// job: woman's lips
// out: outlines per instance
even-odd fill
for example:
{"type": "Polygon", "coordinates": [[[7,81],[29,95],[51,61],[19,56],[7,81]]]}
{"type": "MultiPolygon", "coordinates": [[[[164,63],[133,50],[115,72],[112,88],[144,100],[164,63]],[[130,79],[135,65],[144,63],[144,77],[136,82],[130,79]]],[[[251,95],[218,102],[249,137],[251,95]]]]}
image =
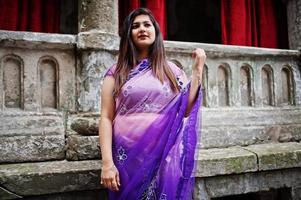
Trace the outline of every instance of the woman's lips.
{"type": "Polygon", "coordinates": [[[142,35],[138,36],[139,39],[143,39],[149,37],[146,35],[142,35]]]}

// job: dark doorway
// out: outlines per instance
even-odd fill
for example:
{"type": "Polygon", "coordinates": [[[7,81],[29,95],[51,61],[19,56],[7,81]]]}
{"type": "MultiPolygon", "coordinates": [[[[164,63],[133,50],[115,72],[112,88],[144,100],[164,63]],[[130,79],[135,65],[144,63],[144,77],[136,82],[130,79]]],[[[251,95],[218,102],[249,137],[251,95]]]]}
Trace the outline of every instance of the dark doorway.
{"type": "Polygon", "coordinates": [[[221,33],[220,28],[220,0],[204,0],[200,1],[190,0],[172,0],[167,5],[167,21],[168,31],[168,40],[183,41],[195,42],[212,43],[221,43],[221,39],[220,37],[221,33]]]}

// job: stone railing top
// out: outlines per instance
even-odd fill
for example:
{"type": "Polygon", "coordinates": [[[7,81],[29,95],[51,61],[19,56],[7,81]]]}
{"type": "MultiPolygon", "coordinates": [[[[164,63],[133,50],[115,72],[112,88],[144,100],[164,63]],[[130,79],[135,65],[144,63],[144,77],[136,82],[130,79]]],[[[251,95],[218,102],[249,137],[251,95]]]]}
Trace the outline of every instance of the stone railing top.
{"type": "Polygon", "coordinates": [[[76,45],[77,35],[61,34],[45,33],[31,32],[9,31],[4,31],[0,30],[0,46],[15,47],[24,48],[45,49],[71,49],[75,47],[76,45]]]}
{"type": "MultiPolygon", "coordinates": [[[[119,43],[119,36],[97,31],[82,32],[77,35],[45,33],[31,32],[9,31],[0,30],[0,45],[4,46],[25,48],[46,49],[70,49],[76,46],[80,49],[105,49],[111,51],[118,51],[119,43]]],[[[196,48],[201,48],[205,49],[209,57],[226,57],[245,56],[243,57],[252,56],[273,56],[296,57],[300,56],[301,53],[297,50],[278,49],[268,48],[249,47],[243,46],[229,45],[213,44],[189,42],[171,41],[166,40],[164,43],[167,52],[174,53],[191,53],[192,50],[196,48]]]]}
{"type": "Polygon", "coordinates": [[[248,46],[225,45],[217,44],[195,43],[191,42],[169,41],[164,41],[165,48],[167,52],[176,53],[188,53],[190,54],[193,49],[198,48],[202,48],[207,52],[207,56],[212,57],[230,57],[241,56],[245,57],[250,56],[284,56],[293,57],[300,56],[300,51],[296,50],[276,49],[270,48],[246,47],[248,46]]]}

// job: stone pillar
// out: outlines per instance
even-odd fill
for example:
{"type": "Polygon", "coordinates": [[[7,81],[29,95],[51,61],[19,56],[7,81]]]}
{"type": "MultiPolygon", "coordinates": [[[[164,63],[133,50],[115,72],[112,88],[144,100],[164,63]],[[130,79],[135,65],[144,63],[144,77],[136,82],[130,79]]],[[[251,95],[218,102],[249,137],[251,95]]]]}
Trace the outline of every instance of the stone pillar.
{"type": "Polygon", "coordinates": [[[79,32],[85,32],[93,30],[96,30],[117,35],[118,33],[118,0],[80,0],[79,3],[79,22],[78,29],[79,27],[79,32]]]}
{"type": "Polygon", "coordinates": [[[288,27],[289,45],[290,49],[296,49],[301,50],[301,0],[288,0],[287,3],[287,9],[288,27]]]}
{"type": "Polygon", "coordinates": [[[99,103],[102,75],[106,68],[110,67],[116,60],[115,56],[119,46],[118,25],[118,0],[79,0],[79,30],[77,47],[79,52],[79,68],[78,72],[79,82],[79,89],[78,110],[83,111],[87,111],[98,112],[100,107],[99,103]]]}

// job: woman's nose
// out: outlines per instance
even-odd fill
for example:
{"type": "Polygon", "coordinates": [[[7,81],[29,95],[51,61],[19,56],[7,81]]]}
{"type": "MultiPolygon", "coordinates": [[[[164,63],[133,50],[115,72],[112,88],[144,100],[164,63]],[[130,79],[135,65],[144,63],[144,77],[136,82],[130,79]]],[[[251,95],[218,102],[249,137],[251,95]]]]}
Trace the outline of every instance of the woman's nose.
{"type": "Polygon", "coordinates": [[[144,32],[145,31],[145,27],[144,26],[140,26],[139,28],[139,32],[144,32]]]}

